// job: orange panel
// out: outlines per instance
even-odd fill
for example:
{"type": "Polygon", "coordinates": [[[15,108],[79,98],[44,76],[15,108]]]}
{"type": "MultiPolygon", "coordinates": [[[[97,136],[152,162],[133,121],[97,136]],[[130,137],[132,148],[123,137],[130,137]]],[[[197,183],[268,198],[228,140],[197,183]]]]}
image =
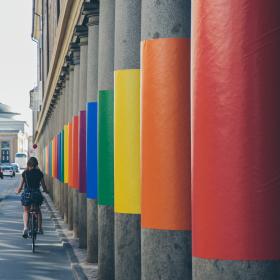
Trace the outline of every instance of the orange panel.
{"type": "Polygon", "coordinates": [[[142,42],[142,69],[141,140],[141,173],[142,195],[142,227],[147,228],[169,230],[190,230],[191,226],[191,170],[190,165],[191,161],[190,144],[190,39],[174,38],[147,40],[142,42]]]}

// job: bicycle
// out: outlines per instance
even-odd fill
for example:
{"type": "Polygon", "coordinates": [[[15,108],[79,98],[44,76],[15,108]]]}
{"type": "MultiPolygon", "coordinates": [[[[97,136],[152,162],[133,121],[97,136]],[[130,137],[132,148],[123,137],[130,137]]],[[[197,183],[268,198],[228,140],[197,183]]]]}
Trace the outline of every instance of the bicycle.
{"type": "Polygon", "coordinates": [[[29,236],[32,240],[32,252],[35,253],[35,245],[37,236],[38,228],[38,205],[32,204],[29,212],[28,221],[28,230],[29,236]]]}

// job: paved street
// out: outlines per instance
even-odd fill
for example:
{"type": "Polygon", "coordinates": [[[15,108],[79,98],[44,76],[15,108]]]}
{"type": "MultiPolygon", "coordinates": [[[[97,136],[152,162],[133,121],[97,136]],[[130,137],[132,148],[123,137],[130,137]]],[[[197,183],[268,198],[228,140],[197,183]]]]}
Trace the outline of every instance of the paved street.
{"type": "Polygon", "coordinates": [[[56,232],[53,224],[44,206],[42,207],[44,219],[44,235],[39,235],[37,241],[38,245],[36,254],[31,253],[31,239],[26,240],[21,237],[22,229],[22,211],[19,196],[15,195],[15,190],[18,184],[20,176],[18,175],[15,179],[7,178],[0,180],[0,280],[6,280],[10,279],[17,280],[31,280],[70,279],[74,279],[72,273],[69,261],[56,232]]]}

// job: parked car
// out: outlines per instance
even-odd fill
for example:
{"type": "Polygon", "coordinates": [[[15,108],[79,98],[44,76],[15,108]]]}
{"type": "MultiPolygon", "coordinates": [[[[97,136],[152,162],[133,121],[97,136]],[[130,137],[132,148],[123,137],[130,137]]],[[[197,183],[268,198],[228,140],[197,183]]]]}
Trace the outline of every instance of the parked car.
{"type": "Polygon", "coordinates": [[[0,178],[3,179],[3,172],[1,166],[0,169],[0,178]]]}
{"type": "Polygon", "coordinates": [[[12,166],[4,166],[2,167],[1,167],[3,174],[3,176],[6,176],[15,177],[15,171],[14,171],[12,166]]]}
{"type": "Polygon", "coordinates": [[[13,168],[13,169],[16,173],[20,172],[20,168],[19,164],[15,163],[11,163],[11,165],[13,168]]]}

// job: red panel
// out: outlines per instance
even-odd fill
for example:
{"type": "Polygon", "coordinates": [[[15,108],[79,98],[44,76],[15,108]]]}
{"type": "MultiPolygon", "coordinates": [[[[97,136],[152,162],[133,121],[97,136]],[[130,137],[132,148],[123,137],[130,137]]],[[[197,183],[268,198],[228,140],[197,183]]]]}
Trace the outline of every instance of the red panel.
{"type": "Polygon", "coordinates": [[[280,135],[279,131],[280,123],[279,107],[280,103],[280,15],[280,0],[274,0],[205,0],[203,1],[193,1],[193,17],[194,21],[192,33],[193,37],[192,78],[193,118],[194,122],[193,131],[193,256],[213,259],[250,260],[280,259],[280,135]]]}
{"type": "Polygon", "coordinates": [[[56,178],[57,178],[57,137],[55,136],[53,141],[54,145],[53,147],[54,151],[54,172],[53,177],[56,178]]]}
{"type": "Polygon", "coordinates": [[[72,148],[73,155],[72,162],[72,174],[73,178],[72,179],[73,187],[77,189],[79,188],[79,116],[77,115],[78,116],[74,116],[73,123],[73,134],[72,139],[73,143],[72,148]]]}

